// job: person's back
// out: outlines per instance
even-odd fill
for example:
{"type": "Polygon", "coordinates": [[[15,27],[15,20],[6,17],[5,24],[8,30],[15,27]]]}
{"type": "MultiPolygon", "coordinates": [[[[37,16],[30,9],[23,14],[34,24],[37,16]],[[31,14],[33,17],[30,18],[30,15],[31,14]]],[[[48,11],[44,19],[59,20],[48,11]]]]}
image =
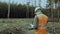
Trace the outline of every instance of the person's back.
{"type": "Polygon", "coordinates": [[[38,20],[37,21],[37,25],[36,34],[47,34],[46,28],[47,30],[46,26],[48,22],[48,17],[47,16],[43,14],[38,14],[40,15],[37,15],[38,20]]]}
{"type": "Polygon", "coordinates": [[[36,17],[38,17],[38,23],[41,24],[47,24],[48,18],[47,16],[43,14],[40,14],[36,17]]]}

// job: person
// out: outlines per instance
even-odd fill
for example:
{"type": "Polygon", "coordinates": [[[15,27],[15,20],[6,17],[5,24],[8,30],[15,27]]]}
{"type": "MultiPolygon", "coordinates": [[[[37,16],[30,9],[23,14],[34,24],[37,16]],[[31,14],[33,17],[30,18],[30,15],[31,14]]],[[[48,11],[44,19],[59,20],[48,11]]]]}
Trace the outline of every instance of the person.
{"type": "Polygon", "coordinates": [[[36,9],[35,7],[35,15],[33,25],[34,25],[35,33],[36,34],[48,34],[46,24],[47,26],[48,20],[48,16],[47,16],[44,14],[43,13],[41,9],[39,8],[41,7],[37,7],[36,9]]]}

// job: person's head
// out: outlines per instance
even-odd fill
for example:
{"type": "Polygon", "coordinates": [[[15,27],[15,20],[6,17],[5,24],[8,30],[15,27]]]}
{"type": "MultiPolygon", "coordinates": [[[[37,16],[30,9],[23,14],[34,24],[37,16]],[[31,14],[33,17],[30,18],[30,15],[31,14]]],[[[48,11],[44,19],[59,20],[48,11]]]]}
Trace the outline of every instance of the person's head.
{"type": "Polygon", "coordinates": [[[41,8],[40,7],[36,7],[35,10],[35,14],[43,13],[41,11],[41,8]]]}

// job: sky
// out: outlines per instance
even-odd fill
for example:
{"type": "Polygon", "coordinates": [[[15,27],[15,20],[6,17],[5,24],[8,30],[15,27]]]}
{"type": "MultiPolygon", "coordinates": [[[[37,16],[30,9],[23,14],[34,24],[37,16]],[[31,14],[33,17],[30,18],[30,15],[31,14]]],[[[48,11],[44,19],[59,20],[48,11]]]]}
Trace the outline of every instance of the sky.
{"type": "MultiPolygon", "coordinates": [[[[23,4],[27,4],[28,1],[29,3],[29,0],[10,0],[10,2],[10,3],[14,2],[12,3],[23,4]]],[[[48,0],[41,0],[41,6],[42,8],[46,8],[46,1],[48,0]]],[[[35,0],[30,0],[30,6],[31,5],[35,5],[35,0]]],[[[8,3],[9,1],[9,0],[0,0],[1,2],[5,2],[8,3]]],[[[39,6],[39,0],[36,0],[36,6],[39,6]]]]}

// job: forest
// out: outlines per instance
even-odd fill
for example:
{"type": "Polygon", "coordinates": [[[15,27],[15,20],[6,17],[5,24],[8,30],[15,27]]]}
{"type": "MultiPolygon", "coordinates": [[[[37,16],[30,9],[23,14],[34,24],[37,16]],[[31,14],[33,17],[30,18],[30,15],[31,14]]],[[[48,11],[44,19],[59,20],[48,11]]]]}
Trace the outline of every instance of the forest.
{"type": "MultiPolygon", "coordinates": [[[[34,16],[34,12],[35,6],[29,6],[28,4],[28,8],[26,4],[22,5],[23,4],[17,4],[19,5],[11,3],[10,6],[10,11],[9,18],[29,18],[33,18],[34,16]]],[[[42,12],[48,16],[48,17],[52,17],[53,14],[53,17],[58,18],[56,17],[60,17],[59,15],[60,11],[59,8],[60,10],[60,7],[56,9],[50,9],[52,8],[48,9],[42,9],[42,12]],[[59,10],[59,13],[58,11],[59,10]]],[[[4,2],[0,2],[0,18],[8,18],[7,16],[8,14],[8,4],[4,2]]]]}

